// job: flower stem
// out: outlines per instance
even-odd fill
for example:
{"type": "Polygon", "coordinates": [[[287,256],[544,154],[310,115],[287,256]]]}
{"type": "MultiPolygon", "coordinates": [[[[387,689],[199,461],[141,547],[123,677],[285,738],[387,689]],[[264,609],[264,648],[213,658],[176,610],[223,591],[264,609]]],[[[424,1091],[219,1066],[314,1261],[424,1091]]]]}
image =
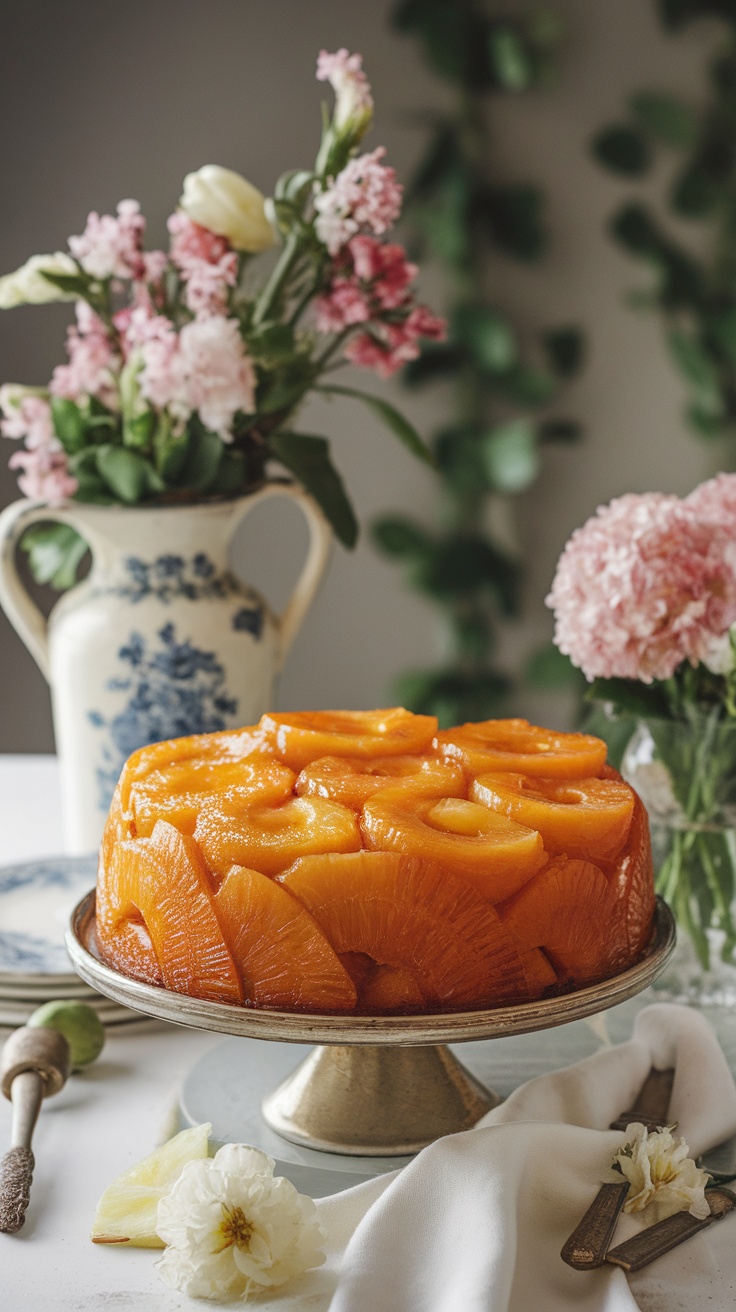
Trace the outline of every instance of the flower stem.
{"type": "Polygon", "coordinates": [[[300,235],[293,230],[287,238],[281,255],[271,275],[259,297],[256,301],[252,321],[254,326],[261,324],[269,315],[290,273],[299,252],[300,242],[300,235]]]}

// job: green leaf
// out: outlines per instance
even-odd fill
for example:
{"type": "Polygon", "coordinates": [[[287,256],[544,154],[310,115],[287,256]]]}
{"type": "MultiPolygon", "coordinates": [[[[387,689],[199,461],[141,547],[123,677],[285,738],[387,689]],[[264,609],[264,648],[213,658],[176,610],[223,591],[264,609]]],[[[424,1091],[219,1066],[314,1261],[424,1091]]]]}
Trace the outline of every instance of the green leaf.
{"type": "Polygon", "coordinates": [[[242,491],[247,479],[247,465],[245,453],[241,451],[226,447],[220,463],[216,477],[209,490],[213,495],[226,496],[232,496],[242,491]]]}
{"type": "Polygon", "coordinates": [[[691,107],[675,97],[662,93],[645,93],[634,95],[630,103],[633,111],[644,127],[667,144],[675,148],[690,149],[695,145],[698,133],[698,116],[691,107]]]}
{"type": "Polygon", "coordinates": [[[613,219],[611,229],[616,239],[633,254],[650,259],[660,255],[665,244],[665,240],[654,222],[643,206],[633,203],[623,207],[613,219]]]}
{"type": "Polygon", "coordinates": [[[580,368],[582,362],[584,339],[581,330],[575,327],[567,327],[547,331],[542,338],[550,366],[557,375],[562,378],[572,377],[580,368]]]}
{"type": "Polygon", "coordinates": [[[374,522],[371,528],[371,534],[375,543],[384,554],[396,558],[414,558],[422,555],[433,548],[433,544],[426,531],[412,521],[400,516],[383,516],[374,522]]]}
{"type": "Polygon", "coordinates": [[[699,218],[707,216],[716,208],[719,198],[719,188],[697,162],[687,166],[676,180],[671,195],[672,208],[678,213],[688,218],[699,218]]]}
{"type": "Polygon", "coordinates": [[[520,568],[517,562],[480,535],[471,533],[454,533],[434,545],[434,551],[426,554],[412,566],[411,575],[415,587],[446,603],[483,591],[488,591],[494,596],[502,613],[510,618],[517,614],[519,605],[520,568]]]}
{"type": "Polygon", "coordinates": [[[216,434],[206,429],[196,420],[189,423],[189,439],[185,458],[177,475],[177,484],[200,492],[209,491],[216,479],[225,448],[224,443],[216,434]]]}
{"type": "Polygon", "coordinates": [[[484,442],[483,456],[489,482],[499,491],[510,493],[518,493],[530,486],[539,473],[539,455],[537,445],[535,424],[529,419],[520,418],[495,426],[484,442]]]}
{"type": "Polygon", "coordinates": [[[96,448],[96,462],[98,472],[103,482],[115,497],[126,504],[135,504],[145,496],[149,489],[149,475],[154,472],[148,461],[137,453],[122,447],[107,445],[96,448]]]}
{"type": "Polygon", "coordinates": [[[278,322],[266,321],[260,325],[248,335],[248,343],[252,355],[258,360],[268,362],[279,362],[290,359],[294,352],[294,331],[289,325],[278,322]]]}
{"type": "Polygon", "coordinates": [[[694,390],[696,402],[699,411],[715,419],[721,418],[724,413],[724,401],[721,390],[718,372],[703,345],[694,337],[679,329],[674,329],[669,332],[667,339],[671,352],[679,368],[694,390]]]}
{"type": "Polygon", "coordinates": [[[381,398],[365,393],[360,390],[337,385],[322,385],[314,389],[323,394],[343,395],[360,400],[369,407],[414,455],[430,465],[434,463],[431,453],[415,429],[396,408],[381,398]]]}
{"type": "Polygon", "coordinates": [[[416,169],[405,197],[405,206],[409,205],[419,198],[430,195],[462,164],[456,124],[452,121],[442,123],[438,127],[416,169]]]}
{"type": "Polygon", "coordinates": [[[511,688],[511,681],[504,673],[494,670],[484,670],[471,675],[459,668],[452,668],[441,670],[415,670],[402,675],[396,682],[396,695],[399,702],[416,713],[437,715],[442,729],[462,722],[484,720],[498,713],[511,688]]]}
{"type": "Polygon", "coordinates": [[[340,476],[330,460],[328,441],[321,437],[280,431],[269,436],[269,445],[275,457],[290,470],[317,502],[340,540],[348,548],[354,547],[358,536],[358,525],[340,476]]]}
{"type": "Polygon", "coordinates": [[[602,130],[593,139],[591,146],[592,151],[599,163],[617,173],[627,176],[639,176],[648,170],[651,160],[650,150],[645,138],[638,129],[624,124],[617,124],[602,130]]]}
{"type": "Polygon", "coordinates": [[[518,365],[499,377],[497,383],[499,389],[514,402],[523,406],[536,406],[543,405],[551,399],[556,389],[556,380],[551,374],[542,370],[518,365]]]}
{"type": "Polygon", "coordinates": [[[462,353],[450,345],[428,343],[417,359],[409,362],[402,371],[401,378],[404,384],[411,387],[419,386],[425,383],[449,377],[457,373],[462,368],[463,360],[462,353]]]}
{"type": "Polygon", "coordinates": [[[172,431],[171,424],[167,416],[161,415],[152,439],[155,465],[157,471],[166,483],[176,485],[184,468],[190,444],[190,435],[187,429],[177,434],[172,431]]]}
{"type": "Polygon", "coordinates": [[[484,461],[483,441],[485,433],[472,425],[462,424],[454,424],[441,429],[435,439],[434,446],[437,465],[448,484],[458,493],[474,493],[488,484],[488,476],[484,461]]]}
{"type": "Polygon", "coordinates": [[[669,718],[669,707],[665,694],[656,684],[644,684],[638,681],[621,678],[600,678],[591,681],[586,694],[586,700],[611,704],[619,714],[643,718],[669,718]]]}
{"type": "Polygon", "coordinates": [[[45,270],[41,272],[44,279],[64,293],[70,299],[85,298],[90,285],[91,279],[85,275],[59,274],[45,270]]]}
{"type": "Polygon", "coordinates": [[[483,225],[496,245],[507,254],[522,261],[533,261],[539,258],[547,245],[547,235],[541,220],[543,196],[539,188],[524,184],[482,189],[476,192],[471,203],[471,216],[483,225]]]}
{"type": "Polygon", "coordinates": [[[79,408],[72,400],[52,395],[50,401],[54,430],[66,453],[70,455],[78,451],[86,445],[86,426],[84,417],[79,408]]]}
{"type": "Polygon", "coordinates": [[[133,418],[125,418],[123,422],[123,446],[140,450],[148,447],[154,432],[156,417],[152,410],[147,410],[133,418]]]}
{"type": "Polygon", "coordinates": [[[534,65],[519,33],[512,26],[502,23],[492,25],[488,38],[491,66],[501,87],[511,91],[522,91],[533,83],[535,74],[534,65]]]}
{"type": "Polygon", "coordinates": [[[418,217],[422,228],[431,247],[438,258],[451,267],[463,268],[467,263],[470,252],[470,235],[465,213],[461,209],[437,204],[422,210],[418,217]]]}
{"type": "Polygon", "coordinates": [[[428,62],[438,74],[463,87],[482,88],[489,83],[489,71],[485,38],[486,26],[484,21],[465,4],[448,4],[446,0],[402,0],[393,13],[393,22],[400,31],[416,33],[422,41],[428,62]]]}
{"type": "Polygon", "coordinates": [[[544,690],[551,690],[570,687],[579,688],[585,685],[585,679],[581,672],[573,666],[568,656],[564,655],[552,642],[537,648],[529,659],[527,667],[527,678],[532,687],[544,690]]]}
{"type": "Polygon", "coordinates": [[[707,328],[709,335],[713,338],[732,364],[736,365],[736,305],[718,312],[709,317],[707,321],[707,328]]]}
{"type": "Polygon", "coordinates": [[[554,442],[572,443],[580,440],[583,432],[582,427],[578,422],[564,419],[549,419],[541,422],[538,427],[538,440],[543,443],[554,442]]]}
{"type": "Polygon", "coordinates": [[[487,305],[470,303],[458,306],[452,316],[452,336],[463,343],[479,368],[492,374],[506,373],[516,362],[518,351],[515,336],[507,319],[487,305]]]}
{"type": "Polygon", "coordinates": [[[88,549],[87,543],[70,525],[48,523],[35,525],[25,531],[20,540],[20,546],[28,555],[29,568],[36,582],[49,585],[61,591],[71,588],[76,583],[78,568],[88,549]]]}

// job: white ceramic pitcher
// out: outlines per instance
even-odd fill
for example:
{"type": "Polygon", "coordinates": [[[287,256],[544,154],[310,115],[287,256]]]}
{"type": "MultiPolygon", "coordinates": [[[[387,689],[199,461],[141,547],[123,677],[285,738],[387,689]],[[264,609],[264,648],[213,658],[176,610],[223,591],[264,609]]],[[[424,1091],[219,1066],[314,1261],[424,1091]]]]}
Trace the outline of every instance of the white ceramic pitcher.
{"type": "Polygon", "coordinates": [[[90,852],[98,845],[112,792],[124,759],[137,747],[166,738],[253,723],[273,702],[275,680],[315,594],[327,564],[332,540],[331,530],[316,504],[298,486],[274,483],[238,500],[169,507],[99,506],[73,502],[57,508],[22,499],[0,514],[0,604],[50,683],[57,751],[60,759],[65,842],[70,853],[90,852]],[[235,529],[255,506],[274,496],[287,496],[298,502],[309,528],[309,551],[292,595],[281,615],[274,615],[260,595],[229,572],[227,551],[235,529]],[[88,577],[60,598],[47,621],[25,590],[15,565],[15,549],[22,532],[34,522],[50,520],[72,525],[89,544],[93,563],[88,577]]]}

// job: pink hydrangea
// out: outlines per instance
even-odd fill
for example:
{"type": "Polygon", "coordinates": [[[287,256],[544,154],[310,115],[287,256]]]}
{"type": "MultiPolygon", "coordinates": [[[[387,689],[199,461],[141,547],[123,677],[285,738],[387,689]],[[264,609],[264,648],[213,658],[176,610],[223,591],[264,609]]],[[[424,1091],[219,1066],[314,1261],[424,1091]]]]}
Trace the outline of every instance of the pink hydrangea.
{"type": "Polygon", "coordinates": [[[320,51],[317,62],[316,80],[329,81],[335,93],[336,101],[334,118],[337,128],[351,127],[356,131],[364,131],[370,121],[373,109],[373,102],[370,85],[362,68],[362,56],[356,53],[351,55],[344,47],[334,53],[320,51]]]}
{"type": "Polygon", "coordinates": [[[386,152],[384,147],[378,147],[374,151],[355,158],[321,191],[317,192],[314,202],[316,212],[315,231],[320,240],[333,256],[355,235],[363,228],[376,235],[381,235],[391,227],[400,214],[403,188],[396,181],[395,170],[380,163],[386,152]]]}
{"type": "Polygon", "coordinates": [[[237,319],[214,315],[194,320],[183,327],[179,335],[178,367],[181,389],[191,410],[197,411],[205,427],[218,434],[223,441],[232,441],[232,422],[237,411],[250,412],[254,411],[256,378],[253,363],[246,354],[237,319]]]}
{"type": "Polygon", "coordinates": [[[18,486],[25,496],[43,501],[50,505],[58,505],[73,496],[78,486],[77,480],[69,473],[66,456],[62,451],[53,451],[40,449],[15,451],[8,462],[11,469],[22,469],[22,473],[18,478],[18,486]]]}
{"type": "Polygon", "coordinates": [[[117,207],[117,217],[90,212],[83,234],[69,238],[69,248],[87,274],[97,279],[106,279],[110,277],[141,279],[145,276],[145,265],[142,252],[142,246],[145,224],[138,202],[124,199],[117,207]]]}
{"type": "Polygon", "coordinates": [[[238,258],[227,239],[214,233],[191,219],[179,210],[168,219],[168,228],[171,235],[171,260],[179,272],[185,285],[184,298],[188,308],[195,314],[222,314],[227,307],[228,290],[237,284],[238,258]]]}
{"type": "Polygon", "coordinates": [[[69,328],[67,335],[67,349],[70,364],[55,367],[49,387],[52,394],[76,401],[83,396],[95,396],[112,409],[119,407],[117,377],[121,362],[114,348],[104,324],[86,302],[80,301],[75,305],[76,325],[69,328]]]}
{"type": "Polygon", "coordinates": [[[589,678],[622,677],[646,681],[669,678],[685,659],[695,666],[736,620],[736,576],[729,557],[729,539],[721,528],[698,517],[692,505],[662,494],[628,494],[601,508],[569,539],[559,562],[547,604],[556,612],[555,643],[589,678]]]}
{"type": "Polygon", "coordinates": [[[232,440],[232,422],[237,411],[252,412],[255,404],[255,372],[253,364],[245,351],[237,320],[216,315],[197,318],[187,324],[177,334],[172,323],[163,316],[147,317],[136,310],[127,329],[128,349],[140,351],[142,366],[139,379],[141,394],[159,409],[166,409],[176,421],[185,422],[194,411],[198,412],[204,425],[226,441],[232,440]]]}
{"type": "Polygon", "coordinates": [[[736,540],[736,473],[719,473],[717,476],[699,485],[685,500],[698,516],[711,523],[721,525],[736,540]]]}

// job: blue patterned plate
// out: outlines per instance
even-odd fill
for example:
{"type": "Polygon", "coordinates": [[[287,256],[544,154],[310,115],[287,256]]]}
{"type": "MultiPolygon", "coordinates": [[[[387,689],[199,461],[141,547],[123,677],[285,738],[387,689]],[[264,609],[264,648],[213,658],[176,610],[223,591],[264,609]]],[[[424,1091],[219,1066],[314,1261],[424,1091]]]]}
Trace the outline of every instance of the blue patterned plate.
{"type": "Polygon", "coordinates": [[[95,882],[97,861],[94,855],[80,857],[62,856],[0,867],[0,980],[4,984],[16,983],[53,985],[79,981],[72,969],[64,944],[64,935],[71,912],[80,898],[95,882]]]}

